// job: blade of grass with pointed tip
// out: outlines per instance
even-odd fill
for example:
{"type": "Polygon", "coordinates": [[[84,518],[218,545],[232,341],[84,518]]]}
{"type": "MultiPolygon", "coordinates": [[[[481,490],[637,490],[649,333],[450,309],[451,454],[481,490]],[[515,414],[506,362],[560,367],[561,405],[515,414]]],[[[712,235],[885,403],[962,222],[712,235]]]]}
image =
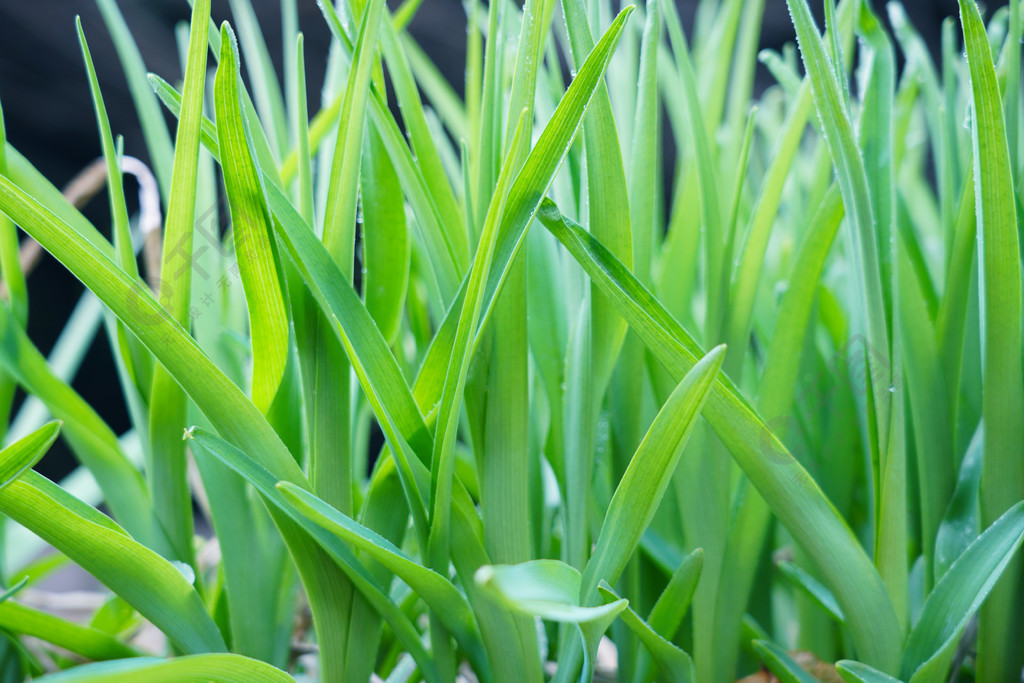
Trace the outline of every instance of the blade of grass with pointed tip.
{"type": "Polygon", "coordinates": [[[244,54],[255,98],[255,102],[264,128],[270,132],[269,139],[278,158],[282,157],[288,148],[287,121],[280,85],[252,4],[249,0],[230,0],[231,13],[238,30],[241,47],[244,54]]]}
{"type": "Polygon", "coordinates": [[[957,638],[971,616],[986,600],[1013,559],[1024,538],[1024,501],[1013,506],[980,535],[963,553],[937,583],[925,602],[919,620],[907,639],[900,670],[901,675],[906,679],[921,682],[944,676],[945,670],[933,670],[935,661],[952,639],[957,638]]]}
{"type": "MultiPolygon", "coordinates": [[[[695,680],[696,676],[692,660],[687,653],[657,632],[650,624],[646,622],[629,606],[617,615],[624,621],[627,626],[640,640],[658,665],[665,680],[674,683],[689,683],[695,680]]],[[[613,603],[621,599],[615,592],[603,585],[598,588],[602,598],[606,603],[613,603]]]]}
{"type": "Polygon", "coordinates": [[[0,451],[0,491],[26,471],[31,469],[45,454],[57,437],[62,423],[54,421],[48,423],[37,430],[0,451]]]}
{"type": "Polygon", "coordinates": [[[724,359],[725,348],[721,346],[712,350],[689,371],[663,406],[633,456],[612,497],[592,555],[584,570],[580,599],[583,604],[590,604],[595,598],[599,581],[615,581],[639,543],[640,538],[650,522],[666,490],[687,438],[695,423],[724,359]]]}
{"type": "Polygon", "coordinates": [[[107,182],[110,210],[112,218],[114,247],[119,265],[130,274],[137,274],[137,265],[133,249],[119,156],[116,150],[109,120],[89,48],[82,26],[80,17],[76,17],[76,27],[78,38],[90,85],[101,141],[102,153],[106,161],[107,171],[107,182]]]}
{"type": "MultiPolygon", "coordinates": [[[[898,280],[894,279],[902,243],[897,237],[894,168],[896,161],[894,149],[895,119],[894,115],[895,57],[891,41],[868,4],[861,4],[858,20],[858,33],[862,37],[866,62],[872,65],[863,85],[861,117],[859,123],[859,141],[868,182],[878,250],[879,268],[885,315],[892,342],[888,372],[890,380],[901,375],[903,339],[898,300],[898,280]]],[[[875,559],[903,628],[907,628],[909,617],[907,542],[908,538],[905,427],[903,391],[892,387],[896,399],[892,401],[888,417],[884,408],[878,414],[879,483],[875,546],[875,559]]],[[[870,376],[869,387],[887,378],[870,376]]]]}
{"type": "MultiPolygon", "coordinates": [[[[724,359],[725,347],[717,347],[695,365],[678,384],[657,415],[632,458],[612,496],[593,551],[584,569],[579,600],[582,605],[592,605],[597,599],[597,588],[600,581],[616,582],[622,573],[651,521],[672,478],[686,442],[724,359]]],[[[578,665],[579,650],[563,649],[559,657],[562,666],[574,668],[578,665]]]]}
{"type": "MultiPolygon", "coordinates": [[[[976,188],[979,278],[982,292],[982,365],[984,392],[982,406],[985,455],[982,466],[981,491],[982,526],[988,525],[1024,496],[1024,460],[1020,456],[1020,446],[1024,441],[1024,376],[1021,364],[1021,287],[1018,233],[1011,156],[1008,146],[1001,93],[984,24],[974,0],[960,0],[960,11],[969,68],[973,108],[972,140],[976,188]]],[[[995,598],[981,611],[979,629],[979,681],[993,681],[1011,679],[1024,661],[1024,651],[1005,648],[1007,633],[1019,633],[1021,619],[1013,607],[1021,593],[1022,585],[1018,568],[995,590],[995,598]]]]}
{"type": "Polygon", "coordinates": [[[0,511],[31,530],[67,556],[124,599],[165,633],[177,647],[187,653],[223,651],[225,647],[218,629],[206,611],[201,599],[178,568],[149,549],[133,540],[122,530],[101,524],[64,505],[50,489],[57,487],[32,471],[0,491],[0,511]]]}
{"type": "Polygon", "coordinates": [[[150,160],[159,183],[165,207],[169,206],[174,148],[171,137],[157,101],[146,83],[146,68],[134,38],[121,13],[116,0],[95,0],[113,41],[126,77],[143,132],[150,160]]]}
{"type": "MultiPolygon", "coordinates": [[[[732,65],[732,72],[729,82],[725,120],[725,124],[730,133],[730,144],[734,147],[739,144],[741,134],[754,92],[754,80],[758,62],[757,58],[760,40],[761,27],[764,19],[765,0],[745,1],[738,30],[737,45],[732,65]]],[[[734,149],[731,153],[727,150],[723,158],[730,161],[740,156],[738,150],[734,149]]]]}
{"type": "MultiPolygon", "coordinates": [[[[313,195],[311,153],[311,135],[307,101],[307,90],[305,70],[304,41],[303,33],[298,33],[296,41],[296,50],[295,65],[297,72],[293,78],[296,91],[293,96],[296,103],[295,142],[296,149],[295,154],[298,182],[296,200],[296,205],[307,222],[314,224],[313,208],[314,204],[313,195]]],[[[282,164],[281,175],[287,185],[290,181],[282,164]]]]}
{"type": "Polygon", "coordinates": [[[253,683],[288,683],[294,679],[284,672],[264,662],[235,654],[211,654],[180,657],[171,660],[148,657],[84,665],[62,672],[37,679],[46,683],[133,683],[144,679],[148,683],[172,683],[185,680],[200,680],[212,683],[233,683],[242,679],[253,683]]]}
{"type": "MultiPolygon", "coordinates": [[[[679,565],[654,605],[647,619],[647,623],[654,632],[667,641],[671,642],[679,628],[690,606],[701,573],[703,562],[703,550],[698,548],[685,557],[679,565]]],[[[632,679],[633,683],[647,683],[653,674],[651,657],[641,652],[638,658],[632,679]]]]}
{"type": "Polygon", "coordinates": [[[233,34],[226,22],[222,28],[222,50],[214,87],[220,158],[232,223],[232,231],[249,317],[253,359],[252,386],[253,403],[263,412],[267,412],[283,378],[288,350],[289,324],[271,242],[271,219],[258,169],[253,159],[248,130],[239,102],[238,81],[240,77],[237,50],[233,34]]]}
{"type": "MultiPolygon", "coordinates": [[[[847,616],[854,642],[865,659],[878,662],[885,669],[895,669],[898,660],[899,624],[877,572],[849,528],[806,471],[794,459],[727,378],[718,377],[702,413],[776,515],[820,566],[847,616]]],[[[698,345],[645,288],[591,236],[565,219],[550,201],[544,203],[537,215],[606,294],[660,362],[676,377],[681,377],[703,356],[698,345]]]]}
{"type": "Polygon", "coordinates": [[[363,16],[353,55],[342,108],[331,171],[331,186],[336,189],[329,194],[324,222],[323,241],[346,275],[351,279],[354,254],[356,209],[360,163],[370,83],[378,34],[384,12],[384,3],[380,0],[369,3],[363,16]]]}

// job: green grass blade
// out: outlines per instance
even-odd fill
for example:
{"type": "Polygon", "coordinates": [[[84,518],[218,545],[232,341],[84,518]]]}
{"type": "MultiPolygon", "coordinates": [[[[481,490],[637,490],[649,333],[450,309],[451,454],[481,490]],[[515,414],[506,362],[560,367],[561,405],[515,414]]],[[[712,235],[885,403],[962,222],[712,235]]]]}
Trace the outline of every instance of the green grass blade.
{"type": "Polygon", "coordinates": [[[367,104],[378,33],[384,12],[384,3],[380,0],[369,3],[363,16],[353,56],[344,98],[331,170],[331,186],[336,189],[329,194],[324,222],[323,241],[345,274],[351,279],[354,257],[356,205],[359,173],[367,104]]]}
{"type": "MultiPolygon", "coordinates": [[[[783,438],[797,384],[803,345],[825,261],[839,229],[844,211],[838,187],[833,184],[812,218],[794,261],[786,292],[779,307],[760,384],[757,403],[776,435],[783,438]]],[[[763,498],[753,489],[744,495],[736,516],[725,551],[728,562],[723,566],[722,585],[730,586],[730,590],[720,592],[716,609],[716,651],[724,662],[734,662],[738,646],[737,639],[757,570],[757,561],[769,529],[771,513],[763,498]]]]}
{"type": "Polygon", "coordinates": [[[8,142],[6,150],[7,169],[4,175],[31,195],[35,201],[59,218],[71,229],[109,259],[115,259],[115,253],[109,241],[64,197],[62,193],[8,142]]]}
{"type": "MultiPolygon", "coordinates": [[[[865,659],[878,662],[885,669],[895,669],[898,657],[899,623],[878,574],[847,525],[821,491],[729,381],[720,377],[715,383],[704,409],[704,416],[774,512],[820,566],[848,618],[854,641],[865,659]]],[[[703,354],[698,345],[645,288],[585,231],[568,223],[553,204],[547,201],[538,215],[542,222],[562,243],[588,274],[616,304],[621,314],[670,373],[681,378],[703,354]]]]}
{"type": "Polygon", "coordinates": [[[982,447],[983,431],[979,427],[969,445],[963,458],[956,486],[946,509],[935,540],[934,576],[937,581],[946,573],[951,565],[980,534],[980,513],[979,494],[982,465],[982,447]]]}
{"type": "MultiPolygon", "coordinates": [[[[787,652],[773,642],[765,641],[754,641],[753,646],[755,651],[767,667],[778,679],[782,683],[814,683],[817,679],[804,670],[791,658],[787,652]]],[[[828,4],[833,0],[826,0],[828,4]]]]}
{"type": "Polygon", "coordinates": [[[949,413],[950,399],[937,348],[935,329],[925,307],[920,285],[903,250],[899,260],[898,310],[904,322],[900,324],[904,345],[903,364],[917,448],[917,466],[920,491],[922,551],[925,561],[925,585],[930,587],[934,579],[933,559],[935,555],[935,540],[948,502],[953,494],[956,474],[953,447],[952,419],[949,413]]]}
{"type": "Polygon", "coordinates": [[[839,674],[846,683],[899,683],[899,680],[859,662],[844,660],[836,663],[836,668],[839,674]]]}
{"type": "MultiPolygon", "coordinates": [[[[198,157],[206,72],[210,0],[198,0],[193,7],[188,56],[184,80],[182,114],[176,134],[172,180],[165,223],[161,267],[160,302],[180,325],[189,324],[198,157]]],[[[155,367],[150,397],[148,477],[158,518],[166,530],[177,558],[192,564],[193,552],[192,544],[193,526],[190,494],[186,477],[186,454],[180,435],[185,425],[187,401],[185,394],[164,367],[155,367]]]]}
{"type": "Polygon", "coordinates": [[[962,382],[961,374],[968,316],[970,308],[971,284],[978,241],[977,236],[976,200],[973,165],[965,178],[953,230],[952,246],[949,253],[945,286],[945,295],[941,300],[936,323],[938,343],[944,372],[949,386],[950,414],[955,418],[959,405],[958,400],[962,382]]]}
{"type": "Polygon", "coordinates": [[[169,206],[174,150],[172,140],[158,102],[147,85],[146,68],[136,43],[121,13],[116,0],[95,0],[112,38],[124,71],[143,132],[150,160],[159,183],[165,206],[169,206]]]}
{"type": "Polygon", "coordinates": [[[780,573],[796,587],[806,594],[833,618],[840,623],[844,623],[844,616],[841,609],[830,591],[812,576],[796,564],[787,561],[779,564],[780,573]]]}
{"type": "MultiPolygon", "coordinates": [[[[618,259],[629,266],[633,266],[633,250],[628,189],[618,135],[606,84],[602,80],[593,98],[583,131],[583,145],[587,163],[587,195],[590,201],[588,223],[593,234],[605,244],[618,259]]],[[[594,377],[598,386],[606,383],[622,344],[626,329],[623,322],[599,292],[592,288],[591,315],[594,377]]],[[[573,65],[582,71],[584,59],[594,50],[594,41],[583,0],[563,0],[562,9],[568,33],[573,65]]],[[[595,387],[594,395],[602,394],[603,387],[595,387]]],[[[590,424],[583,428],[590,431],[590,424]]]]}
{"type": "Polygon", "coordinates": [[[60,433],[61,423],[55,421],[49,423],[4,449],[0,453],[0,491],[26,471],[31,469],[45,454],[60,433]]]}
{"type": "Polygon", "coordinates": [[[277,485],[285,500],[301,514],[340,538],[349,545],[368,554],[396,574],[430,606],[464,649],[477,670],[486,671],[487,667],[473,615],[466,600],[445,577],[413,561],[387,540],[342,514],[311,494],[285,481],[277,485]]]}
{"type": "MultiPolygon", "coordinates": [[[[697,678],[691,658],[687,653],[657,632],[651,625],[640,618],[632,608],[627,607],[618,615],[640,640],[657,663],[665,680],[674,683],[689,683],[697,678]]],[[[605,603],[613,603],[621,599],[615,592],[603,585],[598,588],[605,603]]]]}
{"type": "Polygon", "coordinates": [[[400,182],[377,131],[368,132],[364,148],[360,202],[363,216],[363,295],[366,306],[387,342],[392,345],[397,341],[409,282],[409,265],[411,241],[403,203],[393,201],[401,192],[400,182]]]}
{"type": "Polygon", "coordinates": [[[169,551],[168,541],[154,516],[153,506],[143,479],[123,451],[114,432],[70,386],[56,375],[5,306],[0,306],[0,363],[27,391],[41,400],[52,415],[63,422],[63,432],[77,458],[87,466],[103,492],[104,499],[118,520],[141,542],[159,551],[169,551]]]}
{"type": "Polygon", "coordinates": [[[598,582],[602,581],[615,582],[655,513],[667,488],[687,438],[695,423],[708,393],[716,378],[725,354],[725,347],[717,347],[695,364],[677,386],[658,414],[630,462],[612,497],[591,558],[585,568],[580,599],[587,605],[595,599],[598,582]]]}
{"type": "Polygon", "coordinates": [[[779,137],[771,157],[772,161],[762,183],[746,234],[746,238],[739,251],[741,255],[732,290],[729,297],[725,337],[731,349],[728,372],[735,377],[739,376],[748,342],[757,289],[770,236],[782,196],[787,176],[795,158],[811,112],[813,102],[809,84],[805,82],[790,109],[784,128],[779,137]]]}
{"type": "MultiPolygon", "coordinates": [[[[20,263],[18,234],[16,226],[5,215],[0,217],[0,274],[7,289],[9,305],[19,324],[23,327],[27,326],[28,314],[28,296],[25,276],[20,263]]],[[[6,131],[2,106],[0,106],[0,174],[8,175],[6,131]]]]}
{"type": "MultiPolygon", "coordinates": [[[[627,8],[621,12],[589,56],[556,109],[507,194],[499,191],[492,202],[470,277],[466,298],[459,314],[459,322],[443,391],[432,463],[432,502],[438,506],[434,514],[447,515],[448,490],[450,485],[453,450],[458,413],[456,406],[461,397],[468,368],[470,343],[483,316],[491,277],[497,278],[496,291],[527,228],[582,122],[583,115],[596,90],[631,10],[627,8]],[[498,241],[501,233],[510,237],[503,244],[498,241]],[[498,248],[507,245],[507,251],[498,248]]],[[[445,554],[447,532],[443,516],[433,529],[438,545],[435,560],[445,554]]]]}
{"type": "Polygon", "coordinates": [[[214,87],[220,157],[233,228],[232,232],[249,315],[253,358],[252,394],[254,404],[263,412],[267,412],[283,378],[288,350],[289,324],[271,242],[271,219],[262,186],[260,173],[254,161],[249,134],[239,102],[238,83],[240,76],[234,35],[226,23],[222,28],[222,52],[214,87]]]}
{"type": "Polygon", "coordinates": [[[944,650],[949,640],[957,638],[970,617],[986,599],[1011,561],[1024,539],[1024,501],[1015,505],[988,528],[964,552],[938,582],[926,601],[917,624],[912,631],[907,641],[900,669],[903,677],[917,681],[930,680],[935,675],[944,676],[945,671],[933,671],[928,675],[922,674],[933,658],[944,650]]]}
{"type": "Polygon", "coordinates": [[[271,148],[276,154],[277,158],[282,158],[288,148],[287,121],[281,88],[260,27],[250,0],[230,0],[231,12],[238,30],[241,47],[245,57],[259,117],[265,129],[270,131],[271,148]]]}
{"type": "Polygon", "coordinates": [[[889,407],[891,402],[889,368],[890,345],[876,228],[877,208],[872,206],[872,193],[865,165],[849,115],[846,96],[837,76],[838,68],[827,55],[823,41],[815,26],[806,0],[787,0],[796,30],[799,44],[822,125],[823,134],[833,158],[847,214],[850,219],[854,233],[849,241],[855,266],[855,287],[863,309],[858,318],[875,353],[870,355],[871,398],[874,404],[874,415],[868,415],[868,422],[876,425],[875,448],[883,450],[888,446],[889,407]]]}
{"type": "Polygon", "coordinates": [[[120,155],[116,150],[109,120],[91,55],[82,26],[80,17],[76,17],[76,29],[91,88],[92,97],[101,139],[102,152],[107,164],[107,184],[113,227],[112,232],[119,265],[129,273],[137,275],[137,266],[132,242],[120,164],[120,155]]]}
{"type": "MultiPolygon", "coordinates": [[[[982,407],[985,456],[982,463],[981,494],[982,525],[986,527],[1024,496],[1024,459],[1020,459],[1020,446],[1024,441],[1024,376],[1021,365],[1021,287],[1018,231],[1011,157],[1005,125],[1002,97],[983,21],[974,0],[960,0],[960,11],[969,68],[973,108],[972,138],[976,189],[979,277],[982,294],[982,358],[984,395],[982,407]]],[[[991,681],[1011,679],[1024,663],[1024,651],[1010,651],[1004,645],[1008,633],[1020,634],[1021,620],[1012,606],[1017,600],[1022,587],[1018,562],[982,612],[979,627],[979,681],[991,681]]]]}
{"type": "Polygon", "coordinates": [[[31,530],[70,558],[130,604],[165,633],[178,648],[187,653],[223,651],[225,647],[219,631],[207,613],[200,597],[179,569],[149,549],[133,540],[124,532],[99,523],[94,517],[103,515],[97,512],[84,516],[53,496],[54,485],[40,476],[29,473],[0,491],[0,511],[31,530]]]}
{"type": "Polygon", "coordinates": [[[287,683],[294,680],[290,675],[268,664],[235,654],[212,654],[180,657],[172,660],[149,658],[142,658],[85,665],[37,679],[46,683],[133,683],[143,680],[149,683],[170,683],[187,680],[200,680],[212,683],[234,683],[242,679],[253,683],[287,683]]]}
{"type": "MultiPolygon", "coordinates": [[[[298,181],[297,199],[296,204],[307,223],[314,224],[313,205],[314,207],[311,154],[311,135],[308,111],[303,34],[299,33],[296,40],[296,53],[295,62],[297,73],[294,78],[296,91],[294,98],[296,102],[296,151],[295,155],[298,181]]],[[[282,166],[282,178],[286,184],[290,182],[282,166]]]]}
{"type": "MultiPolygon", "coordinates": [[[[705,233],[705,269],[708,285],[707,319],[705,323],[705,338],[710,344],[720,337],[720,322],[725,310],[725,302],[718,299],[721,293],[718,285],[722,280],[724,238],[722,213],[717,180],[718,176],[713,147],[705,117],[694,114],[687,117],[688,126],[687,130],[688,140],[694,150],[696,181],[699,189],[701,218],[705,233]]],[[[689,112],[703,112],[689,48],[674,4],[667,4],[665,15],[668,32],[676,59],[679,84],[689,112]]]]}
{"type": "MultiPolygon", "coordinates": [[[[869,5],[861,4],[858,20],[858,30],[866,49],[864,59],[871,67],[863,87],[861,117],[859,123],[859,141],[867,176],[878,258],[884,309],[865,309],[869,316],[884,315],[892,340],[888,377],[868,377],[869,387],[901,374],[902,325],[899,319],[897,298],[898,281],[894,279],[895,260],[902,251],[900,242],[896,237],[896,198],[894,178],[896,159],[893,142],[895,131],[895,56],[891,42],[869,5]]],[[[875,548],[875,560],[904,630],[909,620],[907,543],[908,539],[906,470],[907,462],[903,391],[891,387],[895,400],[890,400],[891,410],[877,403],[877,390],[868,397],[868,405],[876,405],[879,459],[875,548]]],[[[839,74],[843,73],[838,59],[834,59],[839,74]]]]}
{"type": "Polygon", "coordinates": [[[85,658],[98,661],[134,657],[138,654],[134,649],[122,643],[112,636],[97,629],[77,624],[39,610],[8,600],[0,604],[0,627],[11,633],[33,637],[67,650],[85,658]]]}
{"type": "MultiPolygon", "coordinates": [[[[572,642],[582,645],[584,655],[583,672],[580,677],[581,682],[593,677],[593,664],[601,637],[611,623],[626,607],[627,601],[623,599],[597,606],[582,606],[579,601],[581,578],[579,571],[564,563],[554,560],[535,560],[517,565],[490,565],[479,568],[474,578],[475,583],[484,588],[491,598],[515,612],[557,622],[577,625],[581,640],[572,642]]],[[[553,681],[563,682],[572,680],[577,668],[562,660],[553,681]]]]}
{"type": "Polygon", "coordinates": [[[324,313],[334,324],[335,332],[350,352],[350,359],[372,405],[379,401],[387,401],[387,414],[393,418],[398,429],[418,452],[429,451],[430,437],[417,404],[410,391],[399,366],[386,341],[353,288],[325,248],[316,238],[310,226],[304,223],[287,198],[279,189],[269,186],[268,195],[271,208],[276,218],[275,229],[324,313]]]}
{"type": "Polygon", "coordinates": [[[242,451],[221,439],[198,429],[191,429],[189,435],[194,444],[219,460],[242,476],[259,491],[266,501],[284,513],[294,515],[293,519],[342,569],[345,574],[379,614],[386,620],[398,639],[418,663],[424,676],[433,683],[441,680],[436,667],[420,641],[420,635],[408,618],[388,596],[365,567],[340,539],[296,511],[287,501],[276,485],[280,481],[269,471],[242,451]]]}
{"type": "Polygon", "coordinates": [[[408,133],[413,157],[441,222],[442,229],[452,249],[458,273],[463,274],[470,260],[469,239],[461,210],[455,198],[450,180],[443,167],[436,142],[427,124],[419,91],[419,84],[413,79],[413,72],[399,36],[398,30],[393,24],[391,17],[385,16],[381,28],[381,47],[402,113],[402,118],[408,133]]]}
{"type": "MultiPolygon", "coordinates": [[[[703,566],[703,550],[698,548],[685,557],[676,569],[668,583],[655,603],[647,619],[647,623],[651,629],[661,637],[671,641],[680,627],[692,601],[703,566]]],[[[650,680],[652,660],[642,652],[638,658],[632,679],[633,683],[645,683],[650,680]]]]}

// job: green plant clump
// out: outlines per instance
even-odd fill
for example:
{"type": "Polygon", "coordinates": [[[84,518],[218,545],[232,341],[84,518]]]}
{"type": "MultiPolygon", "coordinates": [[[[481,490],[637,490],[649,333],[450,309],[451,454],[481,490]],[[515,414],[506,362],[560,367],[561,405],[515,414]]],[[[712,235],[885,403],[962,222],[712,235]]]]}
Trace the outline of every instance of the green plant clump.
{"type": "Polygon", "coordinates": [[[130,163],[110,128],[97,75],[80,22],[78,34],[95,107],[113,225],[95,227],[0,134],[0,402],[9,445],[0,454],[0,511],[6,516],[0,604],[0,680],[91,681],[467,681],[510,683],[604,679],[722,683],[766,669],[780,681],[1018,682],[1024,662],[1024,563],[1014,555],[1024,537],[1024,398],[1019,214],[1023,209],[1020,0],[984,19],[972,0],[943,26],[941,59],[936,63],[899,3],[824,0],[825,31],[816,26],[807,0],[788,0],[797,44],[757,53],[765,0],[701,0],[695,26],[684,28],[673,1],[615,10],[609,0],[469,0],[464,99],[405,30],[421,1],[318,0],[332,40],[318,111],[310,118],[296,0],[281,0],[285,68],[277,74],[249,0],[231,0],[232,20],[215,25],[208,0],[193,0],[191,23],[179,31],[184,80],[176,84],[148,72],[115,0],[96,0],[120,57],[142,125],[160,204],[130,217],[121,180],[130,163]],[[48,359],[27,336],[28,294],[20,253],[37,242],[88,288],[48,359]],[[70,386],[84,352],[102,326],[133,425],[118,436],[70,386]],[[27,588],[67,561],[79,565],[111,591],[85,622],[39,609],[27,588]],[[57,484],[31,470],[60,432],[82,467],[57,484]],[[751,107],[757,62],[768,67],[775,81],[751,107]],[[196,534],[193,503],[213,528],[210,538],[196,534]],[[31,396],[15,416],[10,409],[17,386],[31,396]],[[676,166],[665,174],[662,152],[675,144],[676,166]],[[216,224],[221,204],[232,219],[226,231],[216,224]]]}

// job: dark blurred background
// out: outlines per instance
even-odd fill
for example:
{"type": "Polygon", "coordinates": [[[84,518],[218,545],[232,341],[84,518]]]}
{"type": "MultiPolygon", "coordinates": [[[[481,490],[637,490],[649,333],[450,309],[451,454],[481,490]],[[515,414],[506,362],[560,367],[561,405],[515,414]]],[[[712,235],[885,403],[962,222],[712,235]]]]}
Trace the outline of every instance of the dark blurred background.
{"type": "MultiPolygon", "coordinates": [[[[59,188],[101,153],[90,94],[75,30],[74,16],[81,15],[103,92],[113,132],[124,136],[125,153],[146,159],[145,145],[119,60],[93,0],[0,0],[0,93],[9,141],[59,188]]],[[[173,28],[189,18],[189,3],[185,0],[120,0],[121,9],[136,39],[148,69],[175,83],[181,76],[173,28]]],[[[425,0],[411,25],[411,33],[435,61],[452,84],[462,92],[465,54],[465,14],[460,0],[425,0]]],[[[48,353],[82,290],[80,284],[51,258],[45,256],[29,280],[31,304],[29,334],[43,352],[48,353]]],[[[105,338],[101,330],[73,385],[119,434],[130,427],[105,338]]],[[[318,109],[319,85],[323,78],[329,34],[314,0],[300,0],[300,27],[306,38],[306,63],[311,113],[318,109]]],[[[942,19],[957,13],[957,0],[902,0],[911,20],[937,53],[942,19]]],[[[767,0],[762,33],[762,47],[778,48],[795,38],[784,0],[767,0]]],[[[269,47],[280,67],[281,44],[279,3],[274,0],[253,0],[269,47]]],[[[59,443],[38,467],[46,476],[59,477],[71,467],[70,453],[59,443]]],[[[105,193],[99,194],[85,212],[103,231],[110,224],[105,193]]],[[[697,0],[676,0],[687,31],[692,27],[697,0]]],[[[218,22],[230,16],[227,0],[213,0],[213,16],[218,22]]],[[[770,83],[766,73],[759,73],[759,89],[770,83]]],[[[821,15],[822,1],[811,0],[813,9],[821,15]]],[[[988,2],[989,10],[1006,2],[988,2]]],[[[128,190],[130,203],[134,194],[133,185],[128,190]]]]}

